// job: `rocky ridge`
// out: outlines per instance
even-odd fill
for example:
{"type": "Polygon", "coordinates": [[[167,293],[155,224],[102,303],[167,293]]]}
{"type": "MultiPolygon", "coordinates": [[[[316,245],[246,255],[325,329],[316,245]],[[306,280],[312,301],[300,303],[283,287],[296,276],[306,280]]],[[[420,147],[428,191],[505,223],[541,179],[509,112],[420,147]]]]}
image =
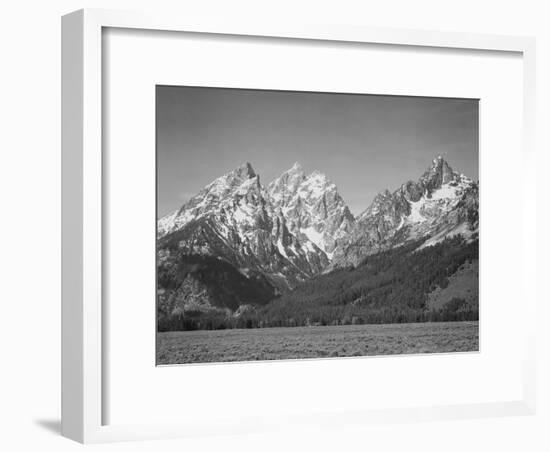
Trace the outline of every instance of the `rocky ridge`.
{"type": "Polygon", "coordinates": [[[334,253],[330,268],[356,265],[369,255],[413,241],[426,238],[422,247],[432,245],[447,238],[460,234],[467,240],[477,236],[479,227],[478,214],[478,184],[464,175],[454,171],[440,155],[431,165],[418,181],[408,181],[393,192],[385,190],[377,195],[371,205],[358,216],[350,233],[339,245],[334,253]]]}
{"type": "Polygon", "coordinates": [[[182,312],[194,309],[204,311],[214,306],[232,311],[240,306],[262,302],[280,293],[290,290],[312,277],[339,267],[355,266],[371,254],[421,240],[421,248],[460,234],[466,241],[476,239],[478,231],[478,184],[460,173],[455,172],[443,158],[437,157],[418,181],[408,181],[392,192],[385,190],[378,194],[368,208],[355,218],[351,213],[335,184],[319,171],[307,174],[298,162],[265,187],[249,162],[214,180],[176,211],[157,221],[157,262],[159,274],[159,297],[168,316],[175,309],[182,312]],[[219,273],[234,281],[229,293],[214,275],[219,273]],[[205,258],[198,264],[188,262],[198,256],[205,258]]]}

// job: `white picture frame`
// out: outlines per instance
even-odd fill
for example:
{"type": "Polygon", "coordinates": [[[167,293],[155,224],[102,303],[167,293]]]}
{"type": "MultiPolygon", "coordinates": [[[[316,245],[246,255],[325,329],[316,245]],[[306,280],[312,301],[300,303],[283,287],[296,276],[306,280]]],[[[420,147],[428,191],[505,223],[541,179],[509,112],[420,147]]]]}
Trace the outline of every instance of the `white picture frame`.
{"type": "MultiPolygon", "coordinates": [[[[135,425],[103,425],[103,404],[107,396],[103,385],[102,358],[106,352],[102,334],[102,255],[105,245],[102,239],[102,213],[105,193],[102,180],[102,29],[117,28],[248,36],[413,46],[446,49],[466,49],[521,53],[523,62],[524,95],[522,164],[534,176],[525,178],[524,193],[534,189],[535,155],[533,145],[535,86],[535,43],[534,38],[392,29],[354,28],[343,26],[274,25],[241,23],[188,23],[185,19],[127,12],[100,10],[81,10],[62,17],[62,174],[63,178],[62,195],[62,276],[62,435],[84,443],[151,439],[241,432],[246,433],[279,429],[280,425],[259,419],[244,421],[237,419],[233,422],[198,422],[192,425],[167,424],[135,425]]],[[[432,419],[445,420],[497,416],[534,414],[536,407],[535,374],[535,320],[530,333],[525,337],[524,386],[523,397],[512,401],[431,407],[427,406],[393,408],[384,410],[360,409],[348,412],[324,412],[314,416],[303,415],[297,423],[300,427],[357,423],[382,423],[410,420],[420,421],[432,419]]],[[[535,204],[524,195],[523,215],[527,218],[535,211],[535,204]]],[[[535,251],[535,233],[525,243],[525,253],[532,256],[535,251]]],[[[534,311],[536,296],[526,298],[526,310],[534,311]]],[[[526,218],[526,228],[532,228],[526,218]]]]}

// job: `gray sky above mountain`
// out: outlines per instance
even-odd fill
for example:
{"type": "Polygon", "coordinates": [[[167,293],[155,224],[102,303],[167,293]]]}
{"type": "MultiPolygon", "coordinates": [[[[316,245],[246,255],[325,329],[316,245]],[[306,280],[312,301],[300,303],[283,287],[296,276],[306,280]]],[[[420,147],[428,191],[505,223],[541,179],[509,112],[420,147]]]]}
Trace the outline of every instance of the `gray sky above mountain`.
{"type": "Polygon", "coordinates": [[[354,214],[359,214],[369,205],[377,193],[387,188],[392,191],[408,180],[417,180],[437,156],[441,155],[453,169],[473,179],[478,180],[478,100],[366,95],[161,86],[157,88],[157,177],[158,216],[162,216],[178,208],[211,181],[246,162],[250,162],[264,186],[299,160],[307,174],[317,169],[326,174],[338,187],[340,193],[354,214]]]}

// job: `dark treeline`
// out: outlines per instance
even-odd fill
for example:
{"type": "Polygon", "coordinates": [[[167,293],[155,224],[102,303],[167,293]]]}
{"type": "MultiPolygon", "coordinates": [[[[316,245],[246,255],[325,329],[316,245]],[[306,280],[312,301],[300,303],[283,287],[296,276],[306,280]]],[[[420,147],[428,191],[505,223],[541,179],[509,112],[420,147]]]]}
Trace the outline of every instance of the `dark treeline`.
{"type": "Polygon", "coordinates": [[[439,321],[478,320],[478,306],[469,304],[463,298],[454,298],[439,310],[428,310],[427,305],[428,294],[438,287],[445,288],[449,282],[448,278],[465,262],[478,259],[478,241],[467,244],[458,236],[418,251],[421,242],[415,243],[370,256],[355,268],[339,269],[304,282],[292,291],[282,295],[263,306],[246,306],[234,314],[228,314],[227,310],[191,311],[176,315],[158,317],[158,331],[183,330],[324,325],[399,323],[439,321]]]}

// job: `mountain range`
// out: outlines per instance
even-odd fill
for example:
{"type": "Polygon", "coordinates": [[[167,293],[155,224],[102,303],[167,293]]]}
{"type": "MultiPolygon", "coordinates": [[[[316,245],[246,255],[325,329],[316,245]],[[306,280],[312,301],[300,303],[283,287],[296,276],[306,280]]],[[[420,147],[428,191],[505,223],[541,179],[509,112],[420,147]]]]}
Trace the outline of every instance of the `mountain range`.
{"type": "Polygon", "coordinates": [[[158,308],[160,317],[213,310],[225,310],[226,315],[237,315],[249,306],[261,306],[305,283],[340,269],[357,267],[371,256],[402,247],[412,247],[413,253],[453,238],[459,238],[465,246],[477,240],[479,225],[478,183],[456,171],[441,157],[436,157],[417,181],[407,181],[393,191],[382,190],[358,216],[353,215],[333,182],[323,173],[316,171],[307,174],[298,162],[270,183],[264,184],[250,163],[246,163],[214,180],[178,209],[157,221],[158,308]]]}

